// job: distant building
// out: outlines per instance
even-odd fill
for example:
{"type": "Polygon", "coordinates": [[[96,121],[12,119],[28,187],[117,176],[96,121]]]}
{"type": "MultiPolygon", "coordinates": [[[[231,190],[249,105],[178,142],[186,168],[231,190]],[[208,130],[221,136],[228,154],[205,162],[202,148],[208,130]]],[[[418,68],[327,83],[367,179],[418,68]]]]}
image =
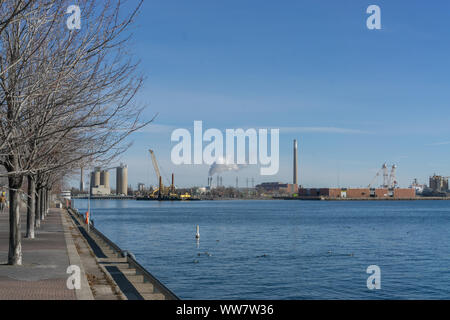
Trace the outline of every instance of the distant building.
{"type": "Polygon", "coordinates": [[[415,198],[416,192],[414,188],[376,188],[378,189],[370,188],[299,188],[298,191],[298,196],[303,197],[319,197],[340,199],[356,199],[379,198],[411,199],[415,198]]]}
{"type": "Polygon", "coordinates": [[[256,189],[259,191],[271,193],[289,193],[289,194],[293,193],[297,193],[298,189],[298,185],[278,182],[266,182],[268,183],[263,183],[256,186],[256,189]]]}
{"type": "Polygon", "coordinates": [[[423,184],[420,184],[417,179],[414,179],[414,180],[410,187],[415,189],[416,190],[416,194],[423,194],[424,192],[427,188],[427,186],[423,184]]]}
{"type": "Polygon", "coordinates": [[[143,183],[138,183],[138,187],[137,191],[140,192],[144,192],[145,190],[145,184],[143,183]]]}
{"type": "Polygon", "coordinates": [[[111,193],[111,192],[110,188],[106,188],[106,187],[102,185],[98,185],[100,186],[94,187],[91,190],[91,195],[104,196],[110,195],[111,193]]]}
{"type": "Polygon", "coordinates": [[[445,192],[449,190],[448,179],[447,177],[446,177],[434,175],[430,178],[429,183],[430,181],[430,189],[434,192],[445,192]]]}
{"type": "Polygon", "coordinates": [[[111,194],[110,184],[109,180],[110,180],[109,172],[107,171],[102,171],[100,167],[96,167],[92,173],[91,171],[91,185],[90,189],[91,191],[91,195],[105,196],[111,194]]]}

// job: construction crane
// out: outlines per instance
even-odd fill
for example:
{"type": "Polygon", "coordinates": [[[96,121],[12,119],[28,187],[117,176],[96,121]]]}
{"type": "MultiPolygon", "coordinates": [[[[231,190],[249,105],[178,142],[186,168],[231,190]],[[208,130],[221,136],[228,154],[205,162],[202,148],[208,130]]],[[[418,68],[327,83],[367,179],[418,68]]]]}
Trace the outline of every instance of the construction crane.
{"type": "Polygon", "coordinates": [[[170,188],[165,188],[162,181],[162,176],[161,176],[157,160],[154,152],[151,148],[149,151],[151,155],[153,165],[157,178],[158,183],[159,181],[159,188],[152,192],[152,197],[158,197],[159,200],[168,195],[170,198],[177,197],[176,193],[175,195],[174,178],[174,174],[172,174],[172,182],[170,188]]]}
{"type": "MultiPolygon", "coordinates": [[[[149,151],[151,155],[153,166],[157,177],[157,181],[159,181],[161,180],[161,176],[159,168],[154,151],[151,148],[149,151]]],[[[162,182],[161,183],[162,185],[162,182]]]]}

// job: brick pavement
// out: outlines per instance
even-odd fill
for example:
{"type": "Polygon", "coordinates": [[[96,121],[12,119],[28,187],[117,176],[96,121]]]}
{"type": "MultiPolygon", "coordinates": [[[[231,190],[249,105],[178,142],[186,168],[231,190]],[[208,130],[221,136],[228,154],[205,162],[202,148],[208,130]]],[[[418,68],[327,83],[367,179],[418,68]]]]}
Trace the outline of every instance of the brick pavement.
{"type": "MultiPolygon", "coordinates": [[[[68,254],[64,231],[62,224],[62,210],[58,209],[50,209],[50,213],[42,223],[40,229],[36,230],[36,239],[28,239],[22,238],[23,266],[7,266],[8,243],[9,231],[9,217],[6,211],[0,214],[0,300],[75,300],[76,296],[75,291],[67,289],[66,282],[69,275],[66,272],[69,262],[68,254]]],[[[26,216],[23,212],[21,219],[22,236],[25,236],[26,220],[26,216]]]]}

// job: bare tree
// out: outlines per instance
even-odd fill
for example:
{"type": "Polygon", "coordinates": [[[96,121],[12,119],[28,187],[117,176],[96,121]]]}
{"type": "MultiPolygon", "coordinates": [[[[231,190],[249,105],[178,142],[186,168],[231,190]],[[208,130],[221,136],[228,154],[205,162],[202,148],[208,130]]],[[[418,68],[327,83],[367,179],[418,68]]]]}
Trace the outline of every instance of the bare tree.
{"type": "Polygon", "coordinates": [[[7,170],[10,193],[10,243],[8,263],[20,265],[22,261],[20,236],[19,193],[24,177],[28,175],[29,189],[27,235],[33,237],[34,229],[45,216],[47,194],[56,173],[61,174],[60,170],[68,170],[86,160],[110,159],[127,149],[124,139],[131,133],[150,122],[139,122],[142,109],[133,105],[133,99],[142,84],[142,77],[136,75],[137,65],[126,54],[125,48],[129,40],[126,30],[131,24],[142,2],[130,13],[123,17],[123,2],[119,0],[99,2],[94,0],[80,1],[84,21],[82,30],[69,32],[63,23],[68,1],[63,0],[52,5],[45,1],[36,1],[25,10],[21,11],[4,29],[0,37],[0,106],[4,111],[0,124],[0,148],[3,152],[0,162],[7,170]],[[38,199],[33,202],[33,194],[38,194],[38,199]],[[33,191],[33,181],[36,182],[36,192],[33,191]]]}
{"type": "Polygon", "coordinates": [[[0,0],[0,33],[19,15],[30,7],[37,0],[22,0],[16,1],[0,0]]]}

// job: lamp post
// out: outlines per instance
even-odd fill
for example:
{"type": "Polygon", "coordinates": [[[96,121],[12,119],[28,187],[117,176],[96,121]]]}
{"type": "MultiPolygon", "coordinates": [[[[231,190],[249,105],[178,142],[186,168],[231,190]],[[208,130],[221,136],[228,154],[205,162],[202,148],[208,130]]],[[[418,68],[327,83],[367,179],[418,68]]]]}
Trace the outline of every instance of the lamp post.
{"type": "Polygon", "coordinates": [[[88,208],[86,222],[87,220],[87,231],[90,232],[90,218],[91,213],[90,206],[91,190],[92,183],[91,178],[92,175],[88,172],[89,176],[89,181],[88,198],[88,208]]]}

